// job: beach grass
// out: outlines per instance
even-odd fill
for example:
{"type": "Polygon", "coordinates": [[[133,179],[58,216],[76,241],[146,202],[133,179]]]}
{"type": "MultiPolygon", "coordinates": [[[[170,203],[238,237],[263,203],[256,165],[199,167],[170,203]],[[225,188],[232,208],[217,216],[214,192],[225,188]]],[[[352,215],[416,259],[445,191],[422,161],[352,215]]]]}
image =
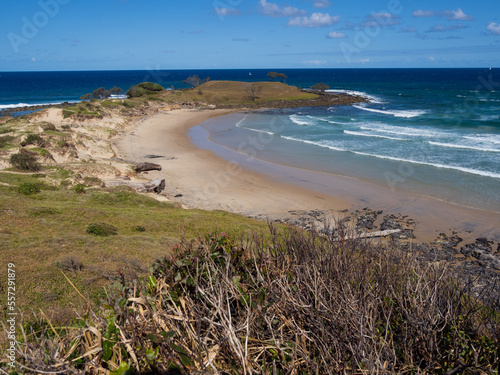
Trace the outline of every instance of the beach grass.
{"type": "MultiPolygon", "coordinates": [[[[84,194],[77,194],[74,189],[50,186],[43,182],[46,175],[63,180],[68,177],[68,171],[59,168],[35,174],[0,172],[0,251],[4,260],[16,264],[18,294],[17,307],[26,314],[41,309],[55,320],[63,321],[84,307],[84,302],[62,275],[61,270],[67,273],[71,280],[88,299],[96,303],[104,293],[104,289],[124,272],[130,278],[146,275],[150,266],[156,258],[167,255],[182,236],[193,237],[200,233],[221,228],[235,234],[264,229],[265,223],[221,211],[184,210],[173,203],[158,201],[150,197],[138,194],[127,188],[99,189],[86,188],[84,194]],[[87,227],[93,223],[107,223],[117,228],[117,235],[106,237],[95,236],[87,233],[87,227]],[[33,184],[40,187],[41,192],[26,196],[18,193],[17,187],[22,184],[33,184]],[[69,270],[64,265],[72,262],[81,266],[69,270]]],[[[2,316],[6,313],[6,294],[0,296],[0,303],[3,307],[2,316]]]]}

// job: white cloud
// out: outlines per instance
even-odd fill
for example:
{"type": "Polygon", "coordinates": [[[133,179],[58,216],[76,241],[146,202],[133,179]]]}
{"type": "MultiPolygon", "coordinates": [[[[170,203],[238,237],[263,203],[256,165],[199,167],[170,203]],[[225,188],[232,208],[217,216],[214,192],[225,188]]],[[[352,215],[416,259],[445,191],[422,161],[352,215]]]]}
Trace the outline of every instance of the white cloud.
{"type": "Polygon", "coordinates": [[[429,11],[419,10],[415,10],[417,11],[413,11],[412,15],[414,16],[412,17],[431,17],[436,15],[434,11],[429,11]]]}
{"type": "Polygon", "coordinates": [[[346,34],[342,32],[332,31],[334,32],[328,32],[330,33],[326,34],[326,38],[331,39],[339,39],[346,38],[346,34]]]}
{"type": "Polygon", "coordinates": [[[241,14],[240,13],[239,10],[230,8],[220,7],[216,7],[215,9],[215,13],[220,16],[237,15],[241,14]]]}
{"type": "Polygon", "coordinates": [[[491,33],[496,35],[500,35],[500,24],[493,22],[492,22],[487,26],[487,30],[491,32],[491,33]]]}
{"type": "Polygon", "coordinates": [[[296,17],[290,18],[287,24],[288,26],[309,27],[323,27],[332,25],[340,20],[340,16],[331,16],[327,13],[321,13],[314,13],[309,17],[296,17]]]}
{"type": "Polygon", "coordinates": [[[327,63],[327,61],[316,60],[313,60],[309,61],[303,61],[302,63],[306,65],[323,65],[327,63]]]}
{"type": "Polygon", "coordinates": [[[458,10],[454,10],[445,12],[448,16],[450,19],[455,20],[469,21],[474,19],[475,18],[470,15],[468,15],[463,12],[461,8],[456,9],[458,10]]]}
{"type": "Polygon", "coordinates": [[[322,9],[327,8],[330,6],[331,6],[331,2],[328,0],[313,0],[314,4],[314,8],[322,9]]]}
{"type": "Polygon", "coordinates": [[[273,3],[268,3],[267,0],[259,0],[260,11],[266,15],[272,17],[291,17],[296,16],[303,15],[307,14],[307,12],[294,7],[281,7],[277,4],[273,3]]]}

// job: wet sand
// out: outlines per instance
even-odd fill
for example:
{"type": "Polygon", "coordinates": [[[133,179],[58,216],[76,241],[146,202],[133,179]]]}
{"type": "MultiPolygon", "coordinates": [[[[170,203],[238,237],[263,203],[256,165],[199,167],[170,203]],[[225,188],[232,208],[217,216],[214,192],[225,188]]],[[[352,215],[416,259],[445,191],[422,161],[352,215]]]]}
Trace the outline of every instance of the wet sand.
{"type": "Polygon", "coordinates": [[[209,133],[200,124],[216,116],[216,121],[226,121],[227,117],[218,117],[227,114],[228,110],[198,111],[185,109],[156,115],[135,123],[133,127],[118,143],[118,153],[125,159],[137,161],[151,161],[162,165],[162,171],[149,172],[148,178],[166,178],[166,195],[188,208],[216,209],[264,218],[276,219],[286,217],[289,210],[321,210],[329,212],[333,218],[340,216],[339,210],[354,210],[366,207],[377,210],[383,210],[385,214],[400,214],[409,216],[416,221],[416,242],[431,242],[441,232],[450,233],[456,230],[465,240],[484,237],[500,242],[500,214],[451,204],[419,195],[399,192],[358,179],[313,171],[265,162],[251,156],[258,156],[258,145],[253,152],[245,154],[230,150],[209,140],[209,133]],[[146,154],[162,156],[153,160],[145,158],[146,154]],[[182,197],[172,198],[180,193],[182,197]]]}

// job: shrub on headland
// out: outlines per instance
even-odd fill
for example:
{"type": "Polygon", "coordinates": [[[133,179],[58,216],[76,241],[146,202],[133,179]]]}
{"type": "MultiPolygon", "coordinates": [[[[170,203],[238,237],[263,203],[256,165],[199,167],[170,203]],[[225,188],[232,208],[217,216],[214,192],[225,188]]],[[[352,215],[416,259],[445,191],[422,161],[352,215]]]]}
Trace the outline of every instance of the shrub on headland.
{"type": "Polygon", "coordinates": [[[11,155],[10,159],[10,163],[16,168],[26,171],[32,171],[34,172],[40,170],[41,167],[36,158],[30,154],[21,153],[11,155]]]}
{"type": "Polygon", "coordinates": [[[165,89],[160,85],[155,83],[149,82],[144,82],[137,85],[138,86],[146,90],[151,91],[161,91],[165,89]]]}
{"type": "Polygon", "coordinates": [[[41,371],[68,374],[84,369],[89,373],[137,371],[141,373],[165,373],[175,369],[182,373],[265,374],[414,373],[493,373],[500,363],[500,323],[498,314],[467,296],[467,288],[455,283],[443,264],[422,264],[413,256],[392,245],[376,246],[361,240],[332,240],[291,228],[281,235],[271,226],[271,240],[258,236],[238,242],[226,234],[211,234],[193,241],[183,241],[168,258],[157,260],[148,279],[129,283],[123,278],[100,312],[87,314],[76,321],[76,327],[54,335],[52,327],[36,331],[29,345],[23,345],[22,362],[41,371]]]}
{"type": "Polygon", "coordinates": [[[41,145],[43,142],[43,140],[39,135],[35,134],[28,134],[28,136],[20,143],[23,147],[34,144],[41,145]]]}
{"type": "Polygon", "coordinates": [[[18,193],[26,195],[30,195],[35,194],[40,192],[40,187],[36,184],[35,184],[27,182],[25,183],[21,183],[18,187],[17,189],[18,193]]]}
{"type": "Polygon", "coordinates": [[[126,93],[130,98],[143,96],[149,93],[151,93],[158,92],[164,90],[164,89],[161,85],[150,82],[144,82],[132,87],[126,93]]]}
{"type": "Polygon", "coordinates": [[[99,236],[104,236],[104,237],[112,235],[116,235],[118,232],[118,228],[110,224],[104,223],[92,223],[87,226],[86,232],[89,234],[99,236]]]}

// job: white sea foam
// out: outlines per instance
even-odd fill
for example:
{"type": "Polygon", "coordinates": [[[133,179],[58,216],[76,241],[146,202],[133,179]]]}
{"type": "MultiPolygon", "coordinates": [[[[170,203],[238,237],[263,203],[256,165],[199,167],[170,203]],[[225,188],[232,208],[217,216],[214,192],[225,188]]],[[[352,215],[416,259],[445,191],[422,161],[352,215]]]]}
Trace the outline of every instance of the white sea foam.
{"type": "Polygon", "coordinates": [[[495,99],[491,99],[481,98],[482,99],[478,99],[482,102],[500,102],[500,100],[495,99]]]}
{"type": "Polygon", "coordinates": [[[316,146],[330,149],[336,151],[348,151],[346,149],[334,146],[328,141],[313,141],[305,140],[287,136],[280,136],[285,139],[303,143],[310,144],[316,146]]]}
{"type": "Polygon", "coordinates": [[[383,159],[395,161],[400,162],[404,162],[435,167],[445,169],[450,169],[472,174],[499,179],[500,179],[500,174],[492,172],[463,167],[451,165],[446,165],[438,163],[434,163],[421,161],[417,161],[408,159],[394,157],[382,155],[373,154],[354,151],[350,151],[355,154],[383,159]]]}
{"type": "Polygon", "coordinates": [[[77,100],[77,101],[74,100],[72,101],[52,102],[48,103],[32,103],[34,104],[20,103],[14,104],[0,105],[0,110],[8,109],[21,108],[27,108],[37,106],[54,105],[58,105],[64,103],[78,103],[81,101],[77,100]]]}
{"type": "Polygon", "coordinates": [[[500,119],[500,115],[488,115],[490,116],[485,115],[481,115],[479,119],[479,121],[494,121],[500,119]]]}
{"type": "Polygon", "coordinates": [[[321,121],[326,122],[333,124],[340,125],[344,125],[348,124],[346,123],[335,121],[330,120],[325,118],[315,117],[315,119],[317,119],[321,121]]]}
{"type": "Polygon", "coordinates": [[[428,143],[432,145],[436,145],[436,146],[452,148],[462,149],[466,149],[485,152],[500,152],[500,148],[496,149],[480,147],[469,145],[464,145],[448,143],[444,143],[429,141],[428,143]]]}
{"type": "Polygon", "coordinates": [[[241,126],[244,121],[246,120],[247,116],[246,114],[243,118],[236,123],[236,127],[243,127],[241,126]]]}
{"type": "Polygon", "coordinates": [[[275,135],[275,133],[265,130],[256,129],[247,127],[241,127],[244,129],[255,132],[268,134],[269,135],[275,135]]]}
{"type": "Polygon", "coordinates": [[[497,135],[489,134],[491,135],[479,136],[464,136],[465,139],[468,139],[481,142],[488,143],[500,144],[500,136],[495,136],[497,135]]]}
{"type": "Polygon", "coordinates": [[[299,116],[294,114],[289,116],[290,120],[296,124],[302,126],[307,126],[314,125],[314,120],[308,119],[310,120],[306,119],[310,116],[299,116]]]}
{"type": "Polygon", "coordinates": [[[440,135],[441,133],[434,131],[405,127],[400,127],[383,124],[377,123],[365,123],[359,128],[364,130],[368,130],[385,133],[406,136],[431,137],[435,137],[440,135]]]}
{"type": "Polygon", "coordinates": [[[380,98],[373,95],[367,94],[368,93],[353,90],[333,89],[328,89],[330,90],[325,90],[326,92],[352,95],[355,96],[360,96],[365,98],[369,100],[370,102],[379,104],[386,103],[380,98]]]}
{"type": "Polygon", "coordinates": [[[371,108],[369,108],[364,105],[353,105],[353,107],[363,110],[371,112],[379,113],[389,115],[391,115],[395,117],[406,118],[411,118],[420,116],[428,112],[424,110],[382,110],[371,108]]]}
{"type": "Polygon", "coordinates": [[[372,134],[359,132],[344,130],[343,132],[346,134],[350,135],[366,137],[373,137],[386,139],[393,140],[403,141],[407,141],[408,139],[401,138],[395,137],[385,136],[376,134],[372,134]]]}

